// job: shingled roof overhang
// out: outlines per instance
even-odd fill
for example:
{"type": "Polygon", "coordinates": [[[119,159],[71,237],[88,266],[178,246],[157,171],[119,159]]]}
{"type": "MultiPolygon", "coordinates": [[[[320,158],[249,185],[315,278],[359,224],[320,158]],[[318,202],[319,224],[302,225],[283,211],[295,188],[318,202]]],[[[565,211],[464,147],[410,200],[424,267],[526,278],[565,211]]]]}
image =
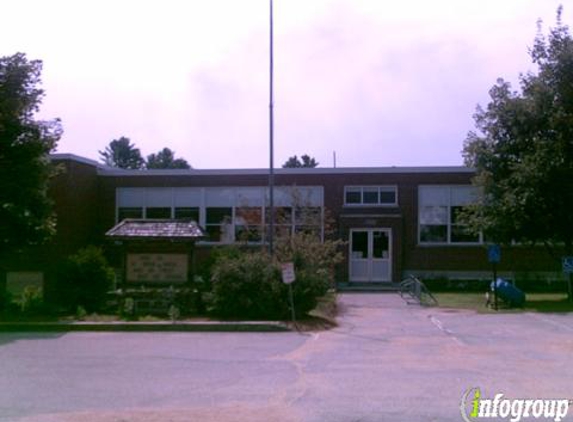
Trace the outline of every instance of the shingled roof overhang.
{"type": "Polygon", "coordinates": [[[205,236],[204,232],[195,221],[187,220],[169,220],[155,219],[151,220],[141,219],[125,219],[109,230],[106,234],[107,237],[117,240],[146,240],[179,241],[186,242],[199,240],[205,236]]]}

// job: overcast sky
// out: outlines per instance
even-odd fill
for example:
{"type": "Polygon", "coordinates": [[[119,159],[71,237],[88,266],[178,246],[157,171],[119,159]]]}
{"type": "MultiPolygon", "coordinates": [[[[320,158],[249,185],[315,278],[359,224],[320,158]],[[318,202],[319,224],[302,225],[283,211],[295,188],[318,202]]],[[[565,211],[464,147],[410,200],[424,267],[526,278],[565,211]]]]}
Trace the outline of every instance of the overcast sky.
{"type": "MultiPolygon", "coordinates": [[[[275,166],[279,167],[291,154],[315,156],[321,167],[331,167],[335,150],[339,167],[366,166],[461,165],[461,149],[467,132],[473,128],[472,116],[477,104],[488,104],[488,91],[499,76],[516,84],[520,72],[533,71],[528,52],[537,31],[536,21],[542,18],[545,31],[554,25],[559,0],[422,0],[400,1],[374,0],[275,0],[275,166]]],[[[0,56],[21,52],[44,62],[43,78],[46,95],[40,116],[62,118],[64,133],[57,150],[99,160],[99,153],[112,139],[127,136],[147,155],[167,146],[198,168],[247,168],[268,166],[268,38],[269,0],[13,0],[2,1],[2,23],[0,27],[0,56]]],[[[570,24],[573,11],[565,4],[563,21],[570,24]]]]}

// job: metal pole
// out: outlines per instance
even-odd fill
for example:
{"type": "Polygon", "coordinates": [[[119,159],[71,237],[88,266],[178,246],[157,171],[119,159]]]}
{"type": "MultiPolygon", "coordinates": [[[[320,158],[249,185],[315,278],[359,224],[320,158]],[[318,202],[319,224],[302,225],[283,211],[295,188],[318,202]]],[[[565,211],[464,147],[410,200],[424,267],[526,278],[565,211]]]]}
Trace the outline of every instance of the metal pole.
{"type": "Polygon", "coordinates": [[[294,296],[293,292],[292,283],[290,283],[288,287],[289,287],[289,296],[291,311],[291,317],[293,324],[296,324],[296,320],[294,302],[294,296]]]}
{"type": "Polygon", "coordinates": [[[269,70],[269,140],[270,152],[269,175],[269,206],[270,210],[269,233],[269,253],[273,256],[274,248],[274,227],[275,223],[274,202],[274,92],[274,67],[273,34],[273,0],[270,0],[270,34],[269,41],[270,39],[269,70]]]}
{"type": "Polygon", "coordinates": [[[498,308],[498,300],[497,281],[497,264],[495,263],[493,263],[493,271],[494,291],[494,308],[497,312],[498,308]]]}

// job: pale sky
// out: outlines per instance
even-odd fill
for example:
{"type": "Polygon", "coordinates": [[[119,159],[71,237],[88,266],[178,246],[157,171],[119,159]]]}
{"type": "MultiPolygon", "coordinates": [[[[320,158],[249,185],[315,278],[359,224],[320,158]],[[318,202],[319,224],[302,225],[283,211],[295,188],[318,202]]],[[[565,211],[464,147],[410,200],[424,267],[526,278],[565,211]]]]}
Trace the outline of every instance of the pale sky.
{"type": "MultiPolygon", "coordinates": [[[[290,155],[310,154],[324,167],[332,167],[335,150],[339,167],[462,165],[461,149],[467,132],[474,128],[472,116],[477,104],[487,105],[488,91],[499,76],[517,85],[519,74],[533,69],[528,53],[537,31],[536,21],[542,18],[544,31],[555,25],[556,8],[563,0],[422,0],[400,1],[374,0],[275,0],[275,166],[279,168],[290,155]]],[[[99,153],[113,139],[128,136],[145,156],[168,146],[196,168],[268,168],[268,106],[269,0],[0,0],[2,13],[0,29],[0,57],[20,52],[44,61],[43,84],[46,94],[40,115],[45,118],[60,117],[65,131],[56,152],[71,153],[99,160],[99,153]]],[[[563,22],[571,23],[572,10],[565,4],[563,22]]]]}

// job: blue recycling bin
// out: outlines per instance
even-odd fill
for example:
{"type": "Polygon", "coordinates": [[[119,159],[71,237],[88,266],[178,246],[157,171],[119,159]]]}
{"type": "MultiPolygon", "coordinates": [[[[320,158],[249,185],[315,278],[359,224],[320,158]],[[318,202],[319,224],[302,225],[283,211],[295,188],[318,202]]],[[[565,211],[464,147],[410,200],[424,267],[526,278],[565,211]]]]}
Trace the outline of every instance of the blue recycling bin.
{"type": "Polygon", "coordinates": [[[499,278],[496,281],[491,283],[492,292],[496,286],[497,288],[497,296],[507,303],[512,307],[521,307],[525,304],[526,297],[525,293],[506,280],[499,278]]]}

